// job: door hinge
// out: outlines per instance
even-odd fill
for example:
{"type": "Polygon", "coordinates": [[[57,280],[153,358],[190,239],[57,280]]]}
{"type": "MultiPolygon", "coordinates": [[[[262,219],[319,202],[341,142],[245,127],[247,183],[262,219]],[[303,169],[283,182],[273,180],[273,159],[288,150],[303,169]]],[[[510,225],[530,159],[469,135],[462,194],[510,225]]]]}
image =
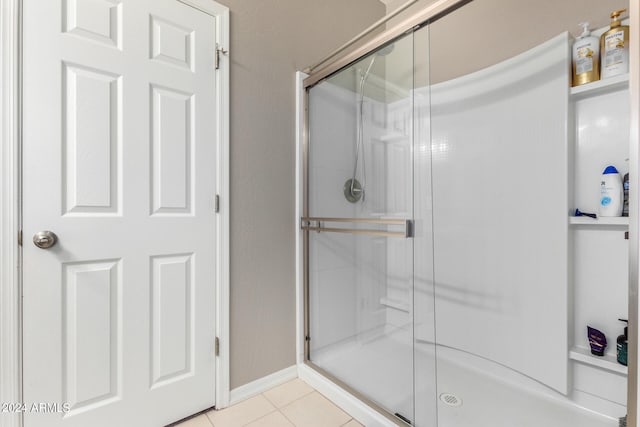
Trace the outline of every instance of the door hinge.
{"type": "Polygon", "coordinates": [[[23,232],[21,229],[18,233],[18,245],[21,246],[23,245],[23,232]]]}
{"type": "Polygon", "coordinates": [[[215,355],[216,357],[219,356],[220,346],[220,342],[218,337],[215,337],[215,355]]]}
{"type": "Polygon", "coordinates": [[[220,197],[221,196],[217,195],[215,197],[215,213],[219,213],[220,209],[220,197]]]}
{"type": "Polygon", "coordinates": [[[227,55],[229,52],[222,47],[220,46],[216,43],[215,58],[215,68],[217,71],[220,67],[220,55],[227,55]]]}

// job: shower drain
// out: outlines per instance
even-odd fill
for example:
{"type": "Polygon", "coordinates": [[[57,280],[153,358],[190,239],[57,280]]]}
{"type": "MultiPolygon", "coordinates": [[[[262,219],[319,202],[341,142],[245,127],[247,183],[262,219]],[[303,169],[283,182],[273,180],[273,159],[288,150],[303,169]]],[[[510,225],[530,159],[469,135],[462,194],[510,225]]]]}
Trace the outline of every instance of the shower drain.
{"type": "Polygon", "coordinates": [[[455,395],[454,394],[446,393],[442,393],[439,397],[442,402],[450,406],[454,407],[458,407],[462,405],[462,400],[455,395]]]}

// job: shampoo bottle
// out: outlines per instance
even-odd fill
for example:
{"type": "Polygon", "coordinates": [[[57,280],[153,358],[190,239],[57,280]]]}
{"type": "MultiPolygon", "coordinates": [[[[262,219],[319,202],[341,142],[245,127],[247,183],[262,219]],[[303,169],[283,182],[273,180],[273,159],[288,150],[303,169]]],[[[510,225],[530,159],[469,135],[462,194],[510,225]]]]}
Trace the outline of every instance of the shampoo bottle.
{"type": "Polygon", "coordinates": [[[589,22],[578,24],[583,27],[583,32],[573,44],[572,60],[573,72],[573,86],[576,86],[595,81],[600,80],[599,62],[600,64],[600,54],[599,39],[591,34],[588,28],[589,22]]]}
{"type": "Polygon", "coordinates": [[[622,182],[618,170],[612,165],[606,167],[602,175],[600,193],[601,191],[599,212],[600,216],[607,217],[614,217],[621,216],[623,204],[623,193],[622,182]]]}
{"type": "MultiPolygon", "coordinates": [[[[617,337],[616,346],[617,361],[621,364],[627,366],[628,339],[628,328],[629,327],[625,326],[623,334],[617,337]]],[[[624,319],[617,319],[623,322],[628,322],[628,320],[624,319]]]]}
{"type": "Polygon", "coordinates": [[[611,13],[611,17],[612,21],[609,30],[602,34],[600,40],[601,68],[601,78],[603,79],[627,73],[629,72],[629,27],[621,25],[620,16],[627,9],[621,9],[611,13]]]}

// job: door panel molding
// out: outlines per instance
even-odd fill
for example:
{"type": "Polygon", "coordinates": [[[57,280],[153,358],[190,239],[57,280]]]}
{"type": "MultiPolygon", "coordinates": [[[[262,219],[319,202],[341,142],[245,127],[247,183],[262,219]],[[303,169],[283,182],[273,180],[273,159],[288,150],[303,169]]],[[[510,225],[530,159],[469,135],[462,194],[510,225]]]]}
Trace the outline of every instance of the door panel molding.
{"type": "MultiPolygon", "coordinates": [[[[3,0],[0,6],[0,91],[1,95],[0,112],[0,132],[3,141],[0,150],[0,187],[2,191],[0,198],[0,376],[3,380],[0,384],[0,402],[22,402],[22,381],[21,262],[21,250],[17,239],[21,228],[21,169],[22,51],[22,0],[3,0]]],[[[216,407],[221,408],[229,405],[229,187],[229,64],[228,57],[229,35],[229,8],[209,0],[177,0],[216,18],[216,40],[227,56],[222,59],[216,76],[217,98],[217,131],[218,141],[217,194],[221,200],[216,222],[218,237],[216,252],[216,335],[221,341],[219,356],[216,361],[216,407]]],[[[18,412],[0,416],[0,427],[18,427],[22,425],[22,417],[18,412]]]]}

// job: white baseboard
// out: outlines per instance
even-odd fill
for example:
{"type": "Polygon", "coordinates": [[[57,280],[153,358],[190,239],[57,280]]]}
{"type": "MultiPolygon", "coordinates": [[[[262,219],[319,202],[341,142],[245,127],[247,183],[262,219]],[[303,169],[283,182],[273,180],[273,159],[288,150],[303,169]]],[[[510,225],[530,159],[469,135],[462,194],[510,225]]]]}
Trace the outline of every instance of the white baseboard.
{"type": "Polygon", "coordinates": [[[368,427],[395,427],[398,425],[392,421],[373,409],[339,386],[329,380],[308,366],[301,364],[298,367],[298,377],[307,383],[362,424],[368,427]]]}
{"type": "Polygon", "coordinates": [[[241,386],[230,391],[230,406],[238,403],[284,383],[292,380],[298,377],[298,371],[297,366],[294,365],[241,386]]]}

